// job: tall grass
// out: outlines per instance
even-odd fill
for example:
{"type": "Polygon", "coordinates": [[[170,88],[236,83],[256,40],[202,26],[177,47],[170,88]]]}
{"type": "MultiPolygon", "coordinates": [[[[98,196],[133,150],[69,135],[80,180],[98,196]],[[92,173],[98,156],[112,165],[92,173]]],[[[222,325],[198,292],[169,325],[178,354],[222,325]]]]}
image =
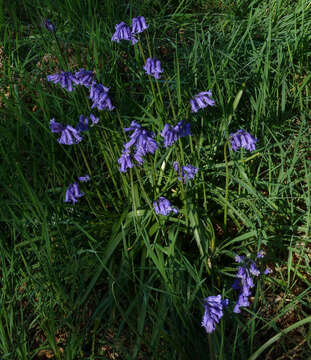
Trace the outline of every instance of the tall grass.
{"type": "Polygon", "coordinates": [[[32,359],[53,357],[57,359],[196,359],[249,359],[279,357],[288,353],[303,358],[310,355],[310,181],[310,51],[311,7],[307,1],[274,0],[270,1],[167,1],[77,2],[73,0],[47,1],[44,8],[39,0],[0,2],[0,13],[2,49],[0,86],[1,222],[1,274],[0,343],[1,359],[32,359]],[[82,67],[94,71],[96,80],[108,87],[115,110],[96,112],[101,122],[85,133],[83,142],[72,146],[59,145],[49,126],[50,119],[75,126],[80,114],[89,115],[91,103],[86,89],[80,88],[70,93],[47,81],[46,76],[64,70],[76,71],[82,67]],[[155,154],[147,156],[143,165],[120,174],[117,161],[129,134],[122,130],[135,119],[145,128],[156,133],[156,141],[161,142],[160,132],[166,122],[175,126],[180,119],[191,123],[192,136],[183,138],[169,148],[159,147],[155,154]],[[274,273],[257,281],[249,307],[240,314],[231,313],[237,296],[231,287],[238,266],[234,261],[235,254],[255,254],[261,248],[267,253],[264,261],[274,273]],[[215,332],[208,336],[201,324],[204,297],[220,294],[230,299],[230,305],[215,332]],[[113,43],[111,39],[115,25],[139,15],[144,15],[150,27],[140,37],[140,43],[134,46],[127,42],[113,43]],[[258,138],[256,152],[232,152],[226,144],[231,133],[242,127],[258,138]],[[80,176],[88,173],[92,180],[80,187],[87,194],[74,205],[64,203],[65,189],[80,176]],[[192,114],[188,100],[196,94],[212,88],[216,105],[192,114]],[[174,161],[197,166],[199,171],[195,178],[185,184],[179,181],[172,165],[174,161]],[[163,195],[180,210],[177,216],[156,216],[152,202],[163,195]],[[147,76],[142,68],[146,57],[159,58],[165,71],[159,82],[147,76]],[[44,17],[50,19],[57,27],[56,37],[39,25],[44,17]]]}

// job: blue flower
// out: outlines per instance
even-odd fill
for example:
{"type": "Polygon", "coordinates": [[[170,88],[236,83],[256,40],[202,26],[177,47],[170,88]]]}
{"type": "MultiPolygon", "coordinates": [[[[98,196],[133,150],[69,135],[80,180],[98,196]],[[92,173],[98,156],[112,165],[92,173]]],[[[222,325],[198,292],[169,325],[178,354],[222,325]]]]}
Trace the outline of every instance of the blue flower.
{"type": "Polygon", "coordinates": [[[90,176],[89,175],[86,175],[78,177],[78,180],[81,182],[86,182],[90,181],[90,176]]]}
{"type": "Polygon", "coordinates": [[[87,131],[89,130],[88,126],[89,118],[86,116],[80,115],[80,117],[78,125],[76,127],[77,131],[87,131]]]}
{"type": "Polygon", "coordinates": [[[131,41],[133,45],[138,41],[132,33],[130,28],[129,27],[125,22],[121,22],[115,26],[115,32],[113,35],[111,40],[119,43],[121,39],[122,40],[127,40],[131,41]]]}
{"type": "Polygon", "coordinates": [[[178,213],[178,209],[174,207],[172,207],[170,201],[167,199],[163,197],[160,197],[159,199],[153,202],[154,209],[156,213],[156,214],[160,214],[166,216],[168,216],[172,211],[175,215],[176,214],[178,213]]]}
{"type": "Polygon", "coordinates": [[[50,121],[50,128],[53,133],[58,133],[62,132],[65,128],[63,125],[57,122],[56,122],[54,118],[53,117],[50,121]]]}
{"type": "Polygon", "coordinates": [[[258,139],[254,137],[243,129],[239,129],[236,133],[231,133],[230,136],[231,146],[231,150],[236,151],[240,149],[242,147],[248,151],[252,151],[256,150],[256,146],[255,145],[258,140],[258,139]]]}
{"type": "Polygon", "coordinates": [[[54,33],[56,32],[56,28],[53,23],[49,20],[48,19],[44,19],[42,22],[42,26],[48,30],[49,32],[54,33]]]}
{"type": "Polygon", "coordinates": [[[202,109],[208,106],[214,106],[215,102],[212,98],[211,98],[212,94],[210,90],[206,92],[201,92],[193,97],[190,101],[191,106],[191,110],[192,112],[196,112],[200,109],[202,109]]]}
{"type": "Polygon", "coordinates": [[[70,92],[72,92],[74,89],[74,85],[76,82],[77,81],[74,76],[70,71],[66,72],[62,71],[61,73],[50,75],[47,76],[47,80],[50,82],[52,82],[55,84],[59,83],[61,86],[63,88],[70,92]]]}
{"type": "Polygon", "coordinates": [[[120,172],[125,172],[129,168],[133,167],[131,156],[131,148],[135,147],[136,150],[133,157],[141,166],[144,161],[143,156],[149,153],[154,153],[158,147],[158,145],[154,139],[154,134],[142,128],[136,121],[132,121],[132,122],[129,128],[124,128],[124,131],[127,132],[132,131],[129,142],[124,145],[124,149],[122,154],[118,162],[121,166],[120,167],[120,172]]]}
{"type": "Polygon", "coordinates": [[[198,171],[198,168],[194,167],[193,165],[189,164],[180,168],[178,162],[174,162],[173,167],[176,172],[182,176],[178,176],[178,180],[182,180],[185,182],[193,178],[195,178],[194,177],[198,171]]]}
{"type": "Polygon", "coordinates": [[[92,110],[95,106],[98,110],[102,110],[106,109],[110,111],[111,111],[115,108],[112,104],[110,99],[108,95],[109,88],[106,87],[101,84],[98,84],[94,81],[93,81],[90,88],[90,93],[89,97],[93,102],[92,107],[91,105],[92,110]]]}
{"type": "Polygon", "coordinates": [[[228,299],[221,300],[221,295],[220,294],[216,296],[210,296],[204,299],[203,301],[204,309],[204,313],[201,325],[204,327],[207,333],[211,333],[216,330],[216,325],[218,324],[220,320],[223,316],[223,308],[227,306],[229,302],[228,299]]]}
{"type": "Polygon", "coordinates": [[[157,79],[160,79],[160,74],[163,73],[163,70],[161,66],[160,60],[149,58],[148,58],[143,68],[146,72],[146,74],[153,76],[157,79]]]}
{"type": "Polygon", "coordinates": [[[90,87],[94,76],[92,71],[87,71],[82,68],[79,71],[75,72],[74,79],[75,84],[84,86],[88,88],[90,87]]]}
{"type": "Polygon", "coordinates": [[[67,188],[64,202],[70,202],[75,203],[78,201],[77,199],[85,195],[83,192],[81,192],[79,188],[77,183],[76,182],[74,183],[69,185],[69,187],[67,188]]]}
{"type": "Polygon", "coordinates": [[[57,122],[55,122],[54,118],[50,120],[50,127],[52,132],[57,133],[61,133],[61,137],[57,141],[61,144],[69,145],[78,144],[81,140],[82,142],[82,138],[80,135],[78,130],[69,125],[64,126],[57,122]]]}
{"type": "Polygon", "coordinates": [[[141,33],[148,28],[148,25],[147,25],[144,17],[143,16],[139,16],[137,17],[132,19],[132,28],[131,33],[134,34],[141,33]]]}
{"type": "Polygon", "coordinates": [[[171,146],[181,137],[191,135],[190,132],[190,123],[185,124],[184,121],[181,121],[174,127],[166,123],[160,135],[164,138],[164,142],[163,146],[166,147],[171,146]]]}

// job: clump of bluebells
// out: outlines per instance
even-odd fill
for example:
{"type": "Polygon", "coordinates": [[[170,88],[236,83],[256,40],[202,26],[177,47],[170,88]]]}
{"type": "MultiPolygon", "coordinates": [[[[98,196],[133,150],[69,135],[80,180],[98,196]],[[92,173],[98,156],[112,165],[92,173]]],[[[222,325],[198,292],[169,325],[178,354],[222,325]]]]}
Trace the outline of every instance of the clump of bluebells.
{"type": "MultiPolygon", "coordinates": [[[[261,275],[267,275],[271,273],[271,269],[267,267],[264,271],[259,270],[260,264],[260,260],[264,258],[265,254],[261,249],[257,254],[255,261],[243,255],[236,255],[235,260],[239,265],[237,274],[232,286],[233,289],[238,291],[238,299],[232,311],[237,314],[241,312],[241,307],[247,307],[250,305],[249,298],[251,295],[251,290],[255,285],[254,278],[258,277],[261,275]]],[[[221,295],[216,296],[211,296],[205,299],[203,303],[204,307],[204,313],[202,321],[202,326],[204,326],[207,333],[211,333],[216,329],[216,325],[219,321],[223,314],[224,301],[227,307],[229,302],[226,300],[221,300],[221,295]]]]}
{"type": "MultiPolygon", "coordinates": [[[[74,91],[77,86],[85,86],[89,91],[89,98],[92,102],[91,109],[111,111],[115,108],[112,104],[109,95],[109,88],[95,81],[93,72],[82,68],[74,73],[70,71],[61,71],[60,73],[47,76],[48,81],[58,85],[70,92],[74,91]]],[[[124,173],[136,163],[141,166],[145,161],[144,157],[148,154],[154,154],[160,145],[155,139],[156,134],[145,129],[136,121],[132,121],[130,127],[124,128],[125,133],[131,132],[129,141],[123,145],[123,150],[118,161],[120,172],[124,173]]],[[[250,305],[249,298],[251,294],[251,289],[255,286],[254,279],[263,274],[268,275],[272,270],[268,268],[261,272],[258,264],[264,256],[264,251],[258,251],[255,261],[237,254],[235,260],[239,265],[236,277],[232,286],[239,294],[233,310],[234,313],[240,313],[242,308],[250,305]]],[[[99,123],[99,118],[92,113],[88,116],[81,115],[76,127],[69,125],[64,126],[53,119],[49,120],[51,132],[60,134],[59,144],[72,145],[80,143],[83,139],[81,133],[89,130],[89,121],[93,125],[99,123]]],[[[220,294],[216,296],[209,296],[203,300],[204,314],[201,323],[207,333],[212,333],[223,316],[225,310],[229,305],[229,299],[222,299],[220,294]]],[[[134,46],[138,41],[136,36],[146,30],[148,26],[143,15],[132,19],[132,28],[124,22],[117,24],[111,40],[118,43],[122,40],[130,41],[134,46]]],[[[190,124],[182,120],[174,126],[167,123],[159,134],[163,139],[163,148],[171,147],[178,139],[191,135],[190,124]]],[[[230,133],[231,150],[236,151],[243,148],[249,151],[255,151],[257,139],[241,128],[235,133],[230,133]]],[[[211,90],[198,93],[190,99],[191,112],[196,113],[201,109],[215,105],[211,90]]],[[[153,209],[156,215],[168,216],[172,214],[178,214],[179,210],[165,197],[161,196],[153,202],[153,209]]],[[[78,182],[87,182],[91,179],[89,175],[79,176],[78,181],[70,184],[67,189],[64,201],[75,204],[84,194],[79,188],[78,182]]],[[[175,160],[173,167],[179,180],[185,183],[194,178],[199,169],[190,164],[182,166],[175,160]]],[[[144,67],[146,74],[152,76],[156,79],[160,79],[161,75],[164,71],[159,60],[154,58],[147,58],[144,67]]],[[[45,20],[43,25],[49,32],[56,32],[55,27],[49,20],[45,20]]]]}

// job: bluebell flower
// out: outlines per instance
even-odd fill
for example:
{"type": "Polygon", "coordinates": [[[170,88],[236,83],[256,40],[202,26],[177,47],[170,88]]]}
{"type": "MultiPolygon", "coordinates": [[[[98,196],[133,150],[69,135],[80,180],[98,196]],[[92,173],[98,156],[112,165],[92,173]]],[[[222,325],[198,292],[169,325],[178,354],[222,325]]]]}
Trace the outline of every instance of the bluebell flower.
{"type": "Polygon", "coordinates": [[[90,88],[90,93],[89,97],[93,102],[92,107],[91,105],[92,110],[95,106],[98,110],[102,110],[106,109],[110,111],[111,111],[115,108],[112,104],[110,99],[108,95],[109,88],[106,87],[101,84],[98,84],[94,81],[93,81],[90,88]]]}
{"type": "Polygon", "coordinates": [[[218,324],[220,320],[223,316],[223,308],[227,306],[229,302],[228,299],[221,300],[221,295],[220,294],[216,296],[210,296],[204,299],[203,301],[204,309],[204,313],[201,325],[204,327],[207,333],[211,333],[216,330],[216,325],[218,324]]]}
{"type": "Polygon", "coordinates": [[[144,69],[148,75],[153,76],[157,79],[160,79],[160,74],[163,73],[163,70],[161,66],[160,60],[149,58],[147,58],[146,62],[143,68],[145,68],[144,69]]]}
{"type": "Polygon", "coordinates": [[[54,33],[56,32],[56,28],[53,23],[49,20],[48,19],[44,19],[42,22],[42,26],[48,30],[49,32],[54,33]]]}
{"type": "Polygon", "coordinates": [[[131,41],[133,45],[138,41],[132,33],[130,28],[129,27],[125,22],[121,22],[115,26],[115,32],[113,35],[111,40],[115,42],[120,42],[120,40],[127,40],[131,41]]]}
{"type": "Polygon", "coordinates": [[[64,202],[69,202],[76,203],[80,197],[84,196],[85,194],[82,192],[80,190],[77,183],[76,182],[74,183],[69,185],[69,186],[67,189],[64,202]]]}
{"type": "Polygon", "coordinates": [[[243,255],[239,256],[241,255],[236,255],[235,257],[235,261],[238,263],[244,262],[246,257],[243,255]]]}
{"type": "Polygon", "coordinates": [[[57,122],[56,122],[54,118],[53,117],[50,121],[50,128],[53,133],[58,133],[62,132],[65,128],[63,125],[57,122]]]}
{"type": "Polygon", "coordinates": [[[160,214],[166,216],[168,216],[172,211],[175,215],[176,214],[178,213],[178,209],[174,207],[172,207],[170,201],[164,197],[160,197],[159,199],[153,202],[154,209],[156,213],[156,214],[160,214]]]}
{"type": "Polygon", "coordinates": [[[126,172],[127,170],[128,169],[133,167],[135,165],[132,163],[130,151],[129,149],[124,149],[122,153],[120,159],[119,157],[118,162],[120,166],[120,171],[122,172],[126,172]]]}
{"type": "Polygon", "coordinates": [[[75,77],[74,76],[71,71],[66,72],[62,71],[61,73],[50,75],[47,76],[47,80],[50,82],[52,82],[55,84],[59,83],[61,86],[63,88],[70,92],[72,92],[74,89],[74,85],[76,81],[75,77]]]}
{"type": "Polygon", "coordinates": [[[158,147],[158,145],[154,139],[154,134],[142,128],[140,124],[133,120],[129,128],[124,128],[125,133],[126,132],[132,131],[129,142],[124,145],[124,150],[121,157],[118,162],[121,166],[119,171],[123,172],[127,170],[127,168],[131,168],[133,165],[131,157],[131,148],[135,147],[136,151],[133,157],[141,166],[144,161],[143,156],[149,153],[154,153],[158,147]]]}
{"type": "Polygon", "coordinates": [[[132,19],[132,28],[131,33],[134,34],[141,33],[148,28],[148,25],[147,25],[144,17],[143,16],[139,16],[137,17],[132,19]]]}
{"type": "Polygon", "coordinates": [[[78,180],[81,182],[86,182],[90,181],[90,176],[89,175],[86,175],[78,177],[78,180]]]}
{"type": "Polygon", "coordinates": [[[77,144],[82,141],[83,138],[80,135],[79,131],[71,126],[69,125],[67,125],[61,133],[61,137],[57,140],[60,144],[69,145],[77,144]]]}
{"type": "Polygon", "coordinates": [[[264,258],[265,254],[266,253],[262,250],[260,250],[257,254],[257,256],[255,257],[260,258],[264,258]]]}
{"type": "Polygon", "coordinates": [[[82,68],[79,71],[75,72],[74,79],[75,84],[84,86],[88,88],[90,87],[93,79],[94,75],[92,71],[87,71],[82,68]]]}
{"type": "Polygon", "coordinates": [[[82,131],[87,131],[89,130],[88,126],[89,118],[86,116],[80,115],[80,117],[78,125],[77,124],[76,128],[79,132],[82,131]]]}
{"type": "Polygon", "coordinates": [[[272,269],[268,267],[264,270],[264,275],[268,275],[268,274],[272,273],[272,269]]]}
{"type": "Polygon", "coordinates": [[[164,142],[163,146],[166,147],[171,146],[181,137],[187,136],[190,135],[190,123],[184,123],[184,121],[181,121],[174,127],[166,123],[160,135],[164,138],[164,142]]]}
{"type": "Polygon", "coordinates": [[[194,167],[193,165],[189,164],[180,168],[178,162],[174,162],[173,165],[174,170],[179,174],[182,175],[178,177],[178,180],[182,180],[185,182],[193,178],[195,178],[194,177],[198,171],[198,168],[194,167]]]}
{"type": "Polygon", "coordinates": [[[190,101],[191,106],[191,110],[192,112],[196,112],[200,109],[202,109],[208,106],[214,106],[215,102],[212,98],[211,99],[212,94],[210,90],[206,92],[201,92],[193,97],[190,101]]]}
{"type": "Polygon", "coordinates": [[[236,133],[231,133],[230,136],[231,146],[231,150],[236,151],[240,149],[242,147],[248,151],[252,151],[256,150],[256,146],[255,145],[258,139],[254,137],[243,129],[239,129],[236,133]]]}
{"type": "Polygon", "coordinates": [[[89,114],[90,120],[91,120],[93,125],[98,124],[99,120],[100,119],[91,113],[90,116],[89,114]]]}

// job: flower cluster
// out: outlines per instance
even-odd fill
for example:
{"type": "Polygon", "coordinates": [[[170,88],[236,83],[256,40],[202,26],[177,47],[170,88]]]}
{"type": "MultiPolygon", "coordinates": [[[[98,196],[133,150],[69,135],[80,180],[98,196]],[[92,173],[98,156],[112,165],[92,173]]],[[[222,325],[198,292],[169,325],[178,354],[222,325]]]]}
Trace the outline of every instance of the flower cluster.
{"type": "Polygon", "coordinates": [[[178,180],[182,180],[185,182],[193,178],[195,178],[194,177],[198,171],[198,168],[194,167],[193,165],[189,164],[185,166],[180,167],[178,163],[179,162],[174,162],[173,167],[176,172],[182,176],[178,176],[178,180]]]}
{"type": "Polygon", "coordinates": [[[164,147],[172,146],[180,137],[184,137],[190,135],[190,123],[184,123],[184,121],[181,121],[174,127],[166,123],[160,135],[164,138],[164,147]]]}
{"type": "MultiPolygon", "coordinates": [[[[65,199],[64,202],[70,202],[75,203],[79,200],[78,199],[85,195],[84,193],[80,191],[79,187],[77,182],[72,183],[74,184],[70,184],[66,191],[65,199]]],[[[87,182],[90,180],[90,176],[89,175],[85,175],[78,178],[79,181],[82,182],[87,182]]]]}
{"type": "Polygon", "coordinates": [[[90,92],[89,97],[93,102],[92,107],[91,105],[92,110],[94,107],[100,110],[109,109],[107,110],[111,111],[115,108],[112,104],[110,99],[108,95],[109,88],[108,88],[101,84],[98,84],[94,81],[93,81],[90,88],[90,92]]]}
{"type": "Polygon", "coordinates": [[[160,74],[163,73],[163,70],[161,66],[160,60],[155,59],[151,58],[147,58],[144,68],[144,69],[148,75],[153,76],[157,79],[160,79],[160,74]]]}
{"type": "Polygon", "coordinates": [[[159,199],[153,202],[154,209],[156,213],[156,214],[160,214],[166,216],[167,216],[171,213],[177,214],[178,213],[178,209],[174,207],[172,207],[170,201],[164,197],[160,197],[159,199]]]}
{"type": "Polygon", "coordinates": [[[53,82],[55,84],[59,83],[61,86],[63,88],[70,92],[72,92],[74,89],[74,85],[76,82],[75,76],[70,71],[64,72],[66,71],[63,71],[57,74],[49,75],[48,74],[47,79],[49,82],[53,82]]]}
{"type": "Polygon", "coordinates": [[[142,128],[141,125],[134,121],[132,121],[130,128],[124,128],[125,132],[133,131],[130,137],[130,141],[124,145],[124,149],[118,161],[120,165],[120,172],[126,172],[128,168],[132,168],[133,166],[131,155],[131,148],[135,146],[135,152],[133,157],[141,166],[144,161],[143,157],[148,153],[154,153],[158,147],[158,145],[154,139],[154,134],[142,128]]]}
{"type": "Polygon", "coordinates": [[[148,28],[148,24],[147,26],[144,16],[140,16],[132,19],[132,29],[124,22],[118,23],[115,27],[115,32],[113,35],[111,40],[115,42],[120,42],[120,40],[126,40],[131,41],[133,45],[138,42],[138,41],[135,36],[136,34],[141,33],[148,28]]]}
{"type": "Polygon", "coordinates": [[[203,301],[204,309],[204,313],[201,325],[204,327],[207,333],[211,333],[216,330],[216,325],[218,324],[220,320],[223,316],[223,308],[228,306],[230,300],[226,299],[222,300],[220,294],[216,296],[210,296],[204,299],[203,301]]]}
{"type": "MultiPolygon", "coordinates": [[[[250,259],[246,259],[246,257],[237,255],[234,260],[241,265],[238,267],[238,271],[236,277],[236,278],[232,286],[233,290],[238,290],[238,299],[235,305],[233,312],[236,313],[240,313],[240,307],[246,307],[250,305],[249,301],[249,297],[251,294],[251,289],[255,286],[254,284],[253,277],[258,277],[261,273],[257,266],[256,262],[250,259]]],[[[259,251],[257,254],[257,259],[261,259],[265,256],[263,251],[259,251]]],[[[272,271],[268,268],[262,273],[266,275],[272,271]]]]}
{"type": "Polygon", "coordinates": [[[215,102],[211,97],[212,96],[212,92],[210,90],[206,92],[201,92],[193,97],[190,101],[191,107],[191,111],[194,112],[198,112],[199,109],[202,109],[208,106],[214,106],[215,102]]]}
{"type": "Polygon", "coordinates": [[[255,146],[258,139],[254,137],[243,129],[239,129],[236,133],[231,133],[230,136],[231,146],[231,150],[236,151],[240,149],[241,147],[249,151],[253,151],[256,150],[256,146],[255,146]]]}

